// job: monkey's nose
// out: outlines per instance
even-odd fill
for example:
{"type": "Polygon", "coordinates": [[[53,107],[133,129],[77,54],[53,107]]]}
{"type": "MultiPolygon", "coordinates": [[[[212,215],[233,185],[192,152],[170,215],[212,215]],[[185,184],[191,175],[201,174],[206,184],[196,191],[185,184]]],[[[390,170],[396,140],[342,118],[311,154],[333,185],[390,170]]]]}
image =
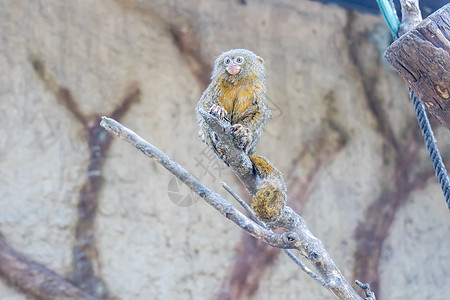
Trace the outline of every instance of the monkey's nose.
{"type": "Polygon", "coordinates": [[[226,69],[229,74],[234,75],[238,74],[240,72],[241,68],[239,65],[234,64],[230,64],[226,69]]]}

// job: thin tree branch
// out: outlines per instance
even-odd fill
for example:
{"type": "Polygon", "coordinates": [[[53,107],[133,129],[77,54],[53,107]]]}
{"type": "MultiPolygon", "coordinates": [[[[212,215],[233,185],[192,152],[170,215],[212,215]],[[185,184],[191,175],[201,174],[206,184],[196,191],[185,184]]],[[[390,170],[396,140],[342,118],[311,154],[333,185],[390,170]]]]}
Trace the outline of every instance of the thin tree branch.
{"type": "MultiPolygon", "coordinates": [[[[323,279],[308,268],[291,250],[287,249],[283,249],[286,254],[308,275],[314,279],[319,282],[319,284],[325,287],[327,283],[323,279]]],[[[222,184],[225,190],[229,192],[238,202],[250,215],[252,219],[256,221],[258,224],[267,229],[267,225],[261,220],[259,220],[256,214],[247,203],[238,196],[227,184],[223,182],[222,184]]]]}
{"type": "Polygon", "coordinates": [[[263,221],[259,220],[256,214],[246,202],[241,198],[224,182],[222,182],[222,185],[225,190],[245,209],[250,216],[252,220],[253,220],[263,227],[266,228],[268,228],[267,227],[263,221]]]}
{"type": "Polygon", "coordinates": [[[398,35],[400,36],[404,34],[413,28],[417,25],[422,21],[422,17],[421,12],[419,6],[419,0],[400,0],[402,16],[402,20],[399,26],[399,30],[398,35]]]}
{"type": "Polygon", "coordinates": [[[235,223],[240,227],[256,238],[262,240],[271,245],[278,248],[293,248],[294,244],[292,240],[288,238],[287,234],[280,235],[264,228],[248,218],[218,194],[210,190],[182,167],[157,148],[143,139],[135,133],[118,122],[110,118],[102,117],[101,126],[110,132],[114,133],[140,150],[149,157],[154,159],[177,177],[190,188],[223,215],[235,223]]]}
{"type": "MultiPolygon", "coordinates": [[[[321,277],[325,279],[327,287],[340,299],[362,299],[350,285],[342,275],[325,248],[322,242],[312,234],[303,218],[293,211],[290,207],[286,205],[280,216],[274,221],[266,224],[269,227],[283,227],[287,232],[288,240],[293,241],[295,245],[294,249],[300,251],[301,255],[308,259],[311,264],[315,266],[321,277]]],[[[219,119],[213,115],[205,111],[199,111],[213,134],[217,137],[217,141],[214,146],[221,149],[222,156],[220,157],[231,169],[237,176],[243,184],[251,197],[257,192],[256,187],[262,179],[253,171],[253,167],[249,158],[239,146],[236,142],[232,133],[232,127],[230,123],[219,119]]]]}
{"type": "MultiPolygon", "coordinates": [[[[182,167],[161,151],[129,129],[112,119],[103,117],[101,123],[102,127],[118,136],[131,144],[148,156],[154,159],[162,165],[218,211],[257,239],[261,240],[272,246],[285,249],[297,249],[317,270],[325,280],[327,288],[339,299],[351,300],[362,299],[346,280],[341,273],[326,250],[321,241],[312,234],[304,220],[289,207],[286,205],[279,218],[276,219],[276,224],[266,224],[270,227],[274,226],[283,228],[287,231],[281,235],[273,232],[259,225],[247,217],[218,194],[210,190],[182,167]]],[[[224,155],[223,159],[237,175],[250,194],[254,194],[258,181],[262,179],[254,172],[250,159],[236,144],[231,133],[231,126],[228,122],[222,121],[205,112],[201,112],[207,123],[217,136],[218,140],[217,146],[223,151],[224,155]]]]}
{"type": "Polygon", "coordinates": [[[365,284],[361,282],[358,280],[356,280],[355,283],[364,291],[366,296],[365,300],[376,300],[376,298],[374,292],[372,292],[369,284],[365,284]]]}

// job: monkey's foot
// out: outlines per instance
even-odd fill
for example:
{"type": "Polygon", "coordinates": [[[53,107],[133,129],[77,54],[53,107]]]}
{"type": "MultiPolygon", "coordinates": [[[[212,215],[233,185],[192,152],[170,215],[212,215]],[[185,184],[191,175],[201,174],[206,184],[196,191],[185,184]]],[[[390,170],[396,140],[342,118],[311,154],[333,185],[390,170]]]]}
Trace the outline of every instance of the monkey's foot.
{"type": "Polygon", "coordinates": [[[232,128],[233,132],[239,144],[246,153],[248,152],[248,148],[252,141],[252,135],[250,130],[240,124],[236,124],[232,126],[232,128]]]}
{"type": "Polygon", "coordinates": [[[214,104],[210,109],[209,113],[213,115],[219,119],[222,120],[226,120],[227,111],[222,107],[218,105],[214,104]]]}

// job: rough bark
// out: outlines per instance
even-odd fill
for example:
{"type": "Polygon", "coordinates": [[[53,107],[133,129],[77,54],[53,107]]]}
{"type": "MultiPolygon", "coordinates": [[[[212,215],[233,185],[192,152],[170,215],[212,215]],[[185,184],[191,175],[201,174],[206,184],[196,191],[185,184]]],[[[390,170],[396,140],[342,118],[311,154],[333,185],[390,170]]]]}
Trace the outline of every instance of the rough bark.
{"type": "Polygon", "coordinates": [[[391,45],[387,50],[385,54],[386,59],[393,65],[403,79],[406,80],[414,92],[418,95],[420,100],[426,107],[429,112],[439,120],[441,124],[450,129],[450,4],[448,4],[431,15],[410,31],[406,33],[391,45]]]}

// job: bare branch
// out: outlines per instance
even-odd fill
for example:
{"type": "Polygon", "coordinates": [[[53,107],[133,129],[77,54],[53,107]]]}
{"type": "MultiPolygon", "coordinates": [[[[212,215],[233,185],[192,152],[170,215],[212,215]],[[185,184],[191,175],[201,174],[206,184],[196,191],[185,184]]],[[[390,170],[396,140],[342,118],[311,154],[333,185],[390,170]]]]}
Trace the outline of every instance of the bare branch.
{"type": "Polygon", "coordinates": [[[417,25],[422,21],[422,17],[419,6],[419,0],[400,0],[401,6],[402,17],[402,21],[399,27],[399,31],[398,35],[400,36],[404,34],[408,31],[415,27],[417,25]]]}
{"type": "Polygon", "coordinates": [[[222,149],[220,150],[224,153],[220,159],[224,161],[238,177],[250,194],[253,195],[257,192],[256,187],[261,179],[257,174],[254,174],[252,164],[248,156],[236,143],[237,142],[234,137],[231,123],[223,120],[220,120],[211,114],[203,110],[198,110],[211,130],[219,138],[214,147],[222,149]]]}
{"type": "Polygon", "coordinates": [[[358,280],[356,280],[355,283],[364,291],[366,296],[365,300],[376,300],[376,298],[374,292],[372,292],[369,284],[365,284],[361,282],[358,280]]]}
{"type": "Polygon", "coordinates": [[[250,216],[252,220],[253,220],[263,227],[266,228],[268,228],[267,227],[263,221],[259,220],[256,214],[246,202],[241,198],[224,182],[222,182],[222,185],[225,190],[234,198],[247,212],[250,216]]]}
{"type": "MultiPolygon", "coordinates": [[[[266,224],[269,228],[282,227],[287,231],[287,236],[288,240],[294,243],[296,249],[300,251],[301,255],[308,259],[326,281],[326,287],[330,289],[339,299],[360,299],[359,296],[345,279],[326,250],[322,242],[312,234],[304,220],[288,206],[285,207],[281,214],[273,221],[266,224]]],[[[238,177],[252,197],[257,192],[256,189],[261,178],[253,171],[253,167],[250,160],[241,148],[237,145],[232,133],[231,123],[219,119],[205,111],[200,112],[211,131],[217,137],[216,148],[220,148],[222,155],[221,159],[227,164],[238,177]]],[[[281,247],[285,249],[293,249],[290,247],[281,247]]]]}
{"type": "MultiPolygon", "coordinates": [[[[290,250],[288,249],[283,249],[286,254],[308,275],[312,277],[314,279],[319,282],[319,284],[325,287],[326,286],[326,282],[319,276],[312,271],[290,250]]],[[[254,220],[260,225],[265,228],[267,228],[267,225],[261,220],[259,220],[256,214],[245,201],[240,198],[227,184],[223,182],[222,184],[225,190],[227,190],[250,215],[253,220],[254,220]]]]}
{"type": "MultiPolygon", "coordinates": [[[[118,136],[131,144],[148,156],[154,159],[162,165],[218,211],[257,239],[261,240],[272,246],[285,249],[297,249],[317,270],[325,280],[325,286],[339,299],[351,300],[362,299],[345,279],[333,261],[320,240],[313,235],[304,220],[290,208],[286,206],[279,217],[267,227],[281,227],[288,231],[283,234],[277,234],[252,221],[218,194],[208,189],[192,175],[181,166],[151,144],[144,140],[134,132],[112,119],[103,117],[101,123],[102,127],[118,136]]],[[[253,169],[250,159],[241,149],[234,144],[234,140],[231,134],[231,127],[228,122],[224,122],[205,112],[204,117],[209,126],[218,136],[217,146],[224,150],[225,157],[221,157],[237,175],[251,194],[255,193],[255,187],[260,179],[253,169]]]]}
{"type": "Polygon", "coordinates": [[[282,248],[294,248],[294,243],[287,236],[286,234],[280,235],[264,228],[248,218],[218,194],[210,190],[200,182],[180,165],[171,159],[165,154],[157,148],[143,139],[135,133],[118,122],[110,118],[102,117],[101,126],[107,130],[117,135],[122,139],[128,142],[140,150],[146,155],[154,159],[177,177],[191,189],[222,214],[243,229],[256,238],[261,240],[275,247],[282,248]]]}

